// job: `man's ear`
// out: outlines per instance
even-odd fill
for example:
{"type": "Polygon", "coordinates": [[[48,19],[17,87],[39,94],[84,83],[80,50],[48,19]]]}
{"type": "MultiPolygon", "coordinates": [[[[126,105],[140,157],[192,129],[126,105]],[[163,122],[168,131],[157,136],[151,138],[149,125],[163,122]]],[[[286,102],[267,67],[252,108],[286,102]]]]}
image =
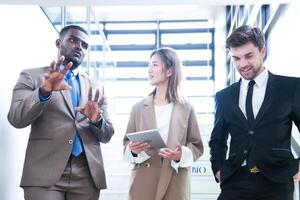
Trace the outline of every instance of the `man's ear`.
{"type": "Polygon", "coordinates": [[[58,38],[55,43],[56,47],[59,48],[60,48],[61,42],[60,38],[59,40],[58,38]]]}
{"type": "Polygon", "coordinates": [[[264,58],[266,54],[266,47],[265,46],[260,50],[262,51],[260,51],[264,58]]]}

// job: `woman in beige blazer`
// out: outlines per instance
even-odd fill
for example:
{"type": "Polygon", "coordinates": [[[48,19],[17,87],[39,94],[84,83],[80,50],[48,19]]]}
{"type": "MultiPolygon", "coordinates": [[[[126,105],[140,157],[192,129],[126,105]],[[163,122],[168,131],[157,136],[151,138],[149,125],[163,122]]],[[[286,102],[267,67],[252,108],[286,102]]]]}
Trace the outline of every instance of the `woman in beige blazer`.
{"type": "Polygon", "coordinates": [[[124,140],[124,157],[134,164],[132,171],[129,195],[129,200],[185,200],[190,199],[190,167],[203,153],[203,146],[195,112],[192,106],[180,95],[181,69],[181,63],[175,51],[170,48],[161,48],[153,52],[150,57],[149,68],[148,73],[150,84],[156,87],[154,91],[146,98],[134,105],[131,112],[126,133],[140,131],[157,128],[160,134],[167,145],[167,148],[156,150],[146,143],[138,142],[130,142],[125,134],[124,140]]]}

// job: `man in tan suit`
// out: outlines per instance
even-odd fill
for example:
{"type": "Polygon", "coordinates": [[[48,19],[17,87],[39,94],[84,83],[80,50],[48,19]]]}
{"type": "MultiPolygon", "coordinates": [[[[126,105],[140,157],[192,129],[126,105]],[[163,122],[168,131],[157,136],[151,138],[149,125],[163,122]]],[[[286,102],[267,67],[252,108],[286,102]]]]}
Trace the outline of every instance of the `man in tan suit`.
{"type": "Polygon", "coordinates": [[[114,132],[107,111],[106,100],[103,95],[103,89],[90,79],[78,68],[82,62],[88,47],[88,33],[81,27],[72,25],[63,28],[60,33],[60,37],[56,41],[56,45],[59,51],[59,59],[51,63],[49,67],[30,69],[22,71],[14,90],[10,109],[8,115],[9,122],[16,128],[23,128],[31,124],[31,130],[28,143],[22,177],[21,186],[24,190],[25,200],[98,200],[101,189],[106,189],[106,183],[103,162],[101,153],[100,142],[105,143],[109,142],[114,132]]]}

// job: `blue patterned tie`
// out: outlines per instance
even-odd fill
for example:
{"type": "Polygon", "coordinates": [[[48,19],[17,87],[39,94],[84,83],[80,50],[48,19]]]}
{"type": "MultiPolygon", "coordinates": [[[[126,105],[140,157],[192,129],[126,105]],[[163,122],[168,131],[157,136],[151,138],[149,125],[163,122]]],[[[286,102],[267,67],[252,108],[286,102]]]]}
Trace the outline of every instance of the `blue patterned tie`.
{"type": "MultiPolygon", "coordinates": [[[[70,92],[72,100],[73,108],[78,107],[79,103],[79,90],[78,85],[79,85],[72,71],[68,71],[70,72],[66,74],[67,81],[70,86],[72,87],[70,90],[70,92]]],[[[72,149],[72,153],[75,157],[76,156],[80,155],[83,151],[83,147],[81,139],[78,133],[79,132],[76,132],[72,149]]]]}

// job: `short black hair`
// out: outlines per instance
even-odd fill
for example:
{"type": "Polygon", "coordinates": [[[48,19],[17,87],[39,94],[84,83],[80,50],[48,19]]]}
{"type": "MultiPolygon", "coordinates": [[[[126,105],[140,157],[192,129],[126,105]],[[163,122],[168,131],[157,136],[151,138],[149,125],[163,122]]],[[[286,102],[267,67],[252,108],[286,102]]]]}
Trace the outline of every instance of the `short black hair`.
{"type": "Polygon", "coordinates": [[[81,26],[75,25],[69,25],[64,27],[63,27],[60,32],[59,36],[62,37],[67,33],[69,29],[76,29],[86,34],[87,35],[88,35],[87,31],[83,28],[81,26]]]}
{"type": "Polygon", "coordinates": [[[226,48],[228,49],[232,48],[239,47],[249,42],[250,42],[260,50],[265,46],[265,39],[264,34],[258,27],[254,27],[247,25],[243,25],[234,30],[227,39],[226,42],[226,48]]]}

